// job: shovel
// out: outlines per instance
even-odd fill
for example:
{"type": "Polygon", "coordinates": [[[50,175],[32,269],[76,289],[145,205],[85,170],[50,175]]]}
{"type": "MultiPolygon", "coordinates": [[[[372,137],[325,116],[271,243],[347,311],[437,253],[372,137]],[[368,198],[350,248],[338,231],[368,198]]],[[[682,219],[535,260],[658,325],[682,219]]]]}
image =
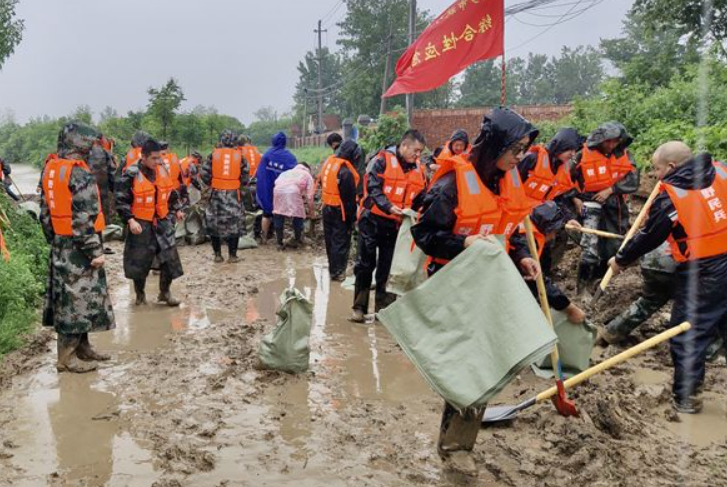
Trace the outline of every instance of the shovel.
{"type": "MultiPolygon", "coordinates": [[[[689,330],[691,326],[689,322],[684,322],[629,349],[596,365],[565,381],[564,388],[568,390],[580,384],[595,375],[619,364],[665,341],[689,330]]],[[[488,407],[482,420],[483,426],[494,423],[512,420],[517,417],[519,412],[553,397],[559,392],[555,386],[515,406],[502,406],[488,407]]]]}
{"type": "MultiPolygon", "coordinates": [[[[553,402],[557,410],[561,415],[566,417],[579,415],[574,403],[567,398],[563,382],[563,378],[562,367],[559,356],[557,344],[555,344],[551,353],[551,361],[556,380],[557,395],[553,396],[553,402]]],[[[548,301],[544,277],[541,271],[536,281],[541,307],[552,330],[554,330],[553,322],[548,301]]],[[[539,265],[538,251],[534,236],[532,223],[528,215],[524,221],[529,250],[533,258],[537,260],[539,265]]]]}
{"type": "MultiPolygon", "coordinates": [[[[656,198],[660,194],[661,188],[661,182],[657,183],[649,197],[645,203],[641,211],[636,218],[631,228],[625,237],[619,251],[623,249],[626,245],[640,229],[648,214],[650,208],[656,198]]],[[[596,303],[602,296],[613,277],[613,271],[610,267],[601,281],[591,301],[592,305],[596,303]]]]}
{"type": "Polygon", "coordinates": [[[625,237],[622,235],[617,234],[589,228],[582,227],[578,227],[573,225],[565,225],[567,230],[575,231],[586,234],[592,234],[604,238],[623,240],[625,237]]]}

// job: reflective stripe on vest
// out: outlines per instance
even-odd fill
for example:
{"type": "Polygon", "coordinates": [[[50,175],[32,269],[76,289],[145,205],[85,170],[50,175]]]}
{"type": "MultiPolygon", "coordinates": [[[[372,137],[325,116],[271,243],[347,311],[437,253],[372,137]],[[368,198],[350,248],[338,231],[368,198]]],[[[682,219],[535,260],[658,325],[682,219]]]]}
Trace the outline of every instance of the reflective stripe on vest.
{"type": "Polygon", "coordinates": [[[218,190],[239,190],[240,186],[242,156],[241,152],[235,149],[227,148],[219,148],[214,150],[212,164],[212,181],[211,188],[218,190]]]}
{"type": "Polygon", "coordinates": [[[262,156],[258,150],[256,146],[247,145],[240,148],[242,152],[249,165],[249,172],[251,178],[256,176],[257,169],[262,158],[262,156]]]}
{"type": "Polygon", "coordinates": [[[343,203],[340,196],[340,191],[338,181],[338,177],[341,167],[346,166],[352,174],[354,178],[356,187],[358,186],[360,178],[357,172],[353,166],[349,161],[331,156],[326,161],[321,169],[320,176],[322,194],[322,201],[325,206],[340,207],[343,216],[343,220],[346,221],[347,217],[343,203]]]}
{"type": "Polygon", "coordinates": [[[556,175],[553,173],[552,166],[547,150],[541,146],[535,146],[530,149],[530,153],[535,154],[538,159],[533,169],[529,172],[527,180],[525,182],[525,192],[527,196],[542,203],[546,200],[549,193],[554,186],[556,181],[556,175]]]}
{"type": "Polygon", "coordinates": [[[132,189],[133,196],[132,209],[132,213],[136,219],[145,221],[152,222],[156,219],[164,219],[169,213],[169,198],[174,188],[169,174],[163,166],[157,166],[156,177],[154,182],[152,182],[142,174],[141,169],[135,178],[132,189]]]}
{"type": "Polygon", "coordinates": [[[634,171],[635,169],[631,162],[628,151],[624,151],[624,153],[620,158],[613,157],[611,161],[611,171],[613,180],[615,184],[622,180],[625,176],[634,171]]]}
{"type": "MultiPolygon", "coordinates": [[[[74,167],[79,167],[87,172],[91,172],[83,160],[49,159],[43,173],[42,185],[44,192],[45,201],[50,213],[53,230],[56,235],[63,236],[73,236],[73,224],[72,220],[73,214],[72,206],[73,200],[73,195],[69,186],[72,172],[74,167]]],[[[98,202],[99,213],[94,224],[95,233],[101,233],[105,227],[105,219],[101,207],[100,196],[96,185],[96,191],[98,202]]]]}
{"type": "MultiPolygon", "coordinates": [[[[410,209],[414,199],[425,187],[426,181],[419,163],[417,161],[416,167],[408,172],[404,172],[396,156],[389,151],[384,151],[378,155],[385,157],[386,167],[383,177],[383,193],[392,205],[405,209],[410,209]]],[[[374,203],[371,209],[372,213],[378,216],[389,219],[400,221],[402,219],[395,215],[386,213],[382,210],[374,203]]],[[[364,184],[364,202],[368,195],[367,184],[364,184]]],[[[364,181],[367,182],[368,178],[364,181]]]]}
{"type": "Polygon", "coordinates": [[[670,235],[669,241],[674,259],[680,263],[727,254],[727,169],[719,163],[714,163],[716,174],[715,179],[712,185],[700,190],[686,190],[663,183],[663,187],[676,209],[676,221],[683,227],[687,237],[676,240],[670,235]]]}
{"type": "Polygon", "coordinates": [[[162,159],[168,172],[174,188],[176,190],[180,189],[181,185],[180,178],[182,170],[177,154],[171,153],[162,155],[162,159]]]}

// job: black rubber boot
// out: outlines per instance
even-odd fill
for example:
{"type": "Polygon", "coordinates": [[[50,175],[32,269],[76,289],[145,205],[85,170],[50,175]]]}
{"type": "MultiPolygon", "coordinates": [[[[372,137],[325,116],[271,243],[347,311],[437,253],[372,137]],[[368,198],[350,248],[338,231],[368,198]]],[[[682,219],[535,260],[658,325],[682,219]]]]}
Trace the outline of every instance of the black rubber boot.
{"type": "Polygon", "coordinates": [[[146,305],[147,303],[145,292],[145,288],[146,280],[144,279],[136,279],[132,282],[134,282],[134,287],[136,295],[136,303],[135,301],[136,306],[146,305]]]}
{"type": "Polygon", "coordinates": [[[370,296],[370,286],[363,287],[357,284],[355,290],[355,296],[353,308],[353,313],[350,321],[357,323],[365,323],[365,315],[368,313],[370,296]]]}
{"type": "Polygon", "coordinates": [[[160,293],[158,297],[158,302],[163,303],[170,307],[178,307],[181,303],[178,299],[174,298],[171,292],[171,287],[172,279],[167,278],[163,273],[160,278],[160,293]]]}

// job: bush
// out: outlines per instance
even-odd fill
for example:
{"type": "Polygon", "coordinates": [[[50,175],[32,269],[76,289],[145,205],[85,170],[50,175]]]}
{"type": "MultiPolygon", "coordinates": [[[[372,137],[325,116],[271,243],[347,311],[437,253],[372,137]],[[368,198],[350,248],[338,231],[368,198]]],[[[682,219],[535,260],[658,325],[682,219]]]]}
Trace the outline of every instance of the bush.
{"type": "Polygon", "coordinates": [[[295,155],[299,162],[307,162],[315,172],[315,168],[323,163],[332,153],[331,149],[327,147],[317,146],[309,146],[296,149],[291,149],[291,152],[295,155]]]}
{"type": "Polygon", "coordinates": [[[3,227],[3,232],[11,257],[9,263],[0,258],[0,357],[22,345],[25,335],[32,330],[37,318],[37,309],[44,289],[48,266],[48,247],[39,224],[32,219],[26,212],[18,210],[4,193],[0,193],[0,208],[10,221],[10,228],[3,227]]]}
{"type": "Polygon", "coordinates": [[[397,145],[408,128],[408,124],[405,112],[397,110],[393,115],[382,115],[378,120],[376,124],[360,129],[361,134],[359,143],[365,153],[369,155],[376,151],[392,145],[397,145]]]}

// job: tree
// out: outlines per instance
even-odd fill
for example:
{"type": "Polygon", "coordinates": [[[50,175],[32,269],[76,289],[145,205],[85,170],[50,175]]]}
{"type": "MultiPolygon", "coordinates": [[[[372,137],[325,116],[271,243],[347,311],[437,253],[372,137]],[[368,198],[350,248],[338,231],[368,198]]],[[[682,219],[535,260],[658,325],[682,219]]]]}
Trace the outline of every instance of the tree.
{"type": "Polygon", "coordinates": [[[722,58],[727,57],[724,44],[727,40],[727,0],[712,0],[708,3],[703,0],[636,0],[633,9],[635,13],[643,15],[644,22],[654,30],[665,27],[672,29],[680,36],[685,36],[689,45],[701,45],[710,41],[709,37],[720,47],[722,58]],[[711,11],[705,10],[711,4],[711,11]]]}
{"type": "Polygon", "coordinates": [[[278,114],[276,110],[271,106],[264,106],[255,111],[253,115],[257,121],[264,122],[276,122],[278,119],[278,114]]]}
{"type": "Polygon", "coordinates": [[[657,25],[655,20],[647,21],[644,14],[632,8],[623,23],[623,38],[601,40],[601,49],[605,58],[612,62],[620,72],[623,80],[628,83],[645,85],[654,88],[665,85],[677,74],[683,74],[686,68],[699,60],[699,54],[695,44],[684,42],[681,32],[672,25],[662,24],[657,25]]]}
{"type": "Polygon", "coordinates": [[[164,86],[159,89],[149,88],[148,93],[150,97],[148,108],[148,113],[160,124],[162,131],[162,137],[167,140],[168,134],[173,122],[177,111],[181,105],[182,101],[186,100],[182,90],[174,78],[170,78],[164,86]]]}
{"type": "Polygon", "coordinates": [[[464,78],[460,88],[460,97],[456,104],[461,107],[490,106],[499,104],[501,97],[501,72],[493,60],[486,60],[474,64],[468,67],[465,71],[464,78]]]}
{"type": "Polygon", "coordinates": [[[550,98],[557,104],[571,103],[576,97],[587,97],[597,93],[599,85],[603,79],[604,75],[600,52],[590,46],[586,47],[580,46],[574,49],[563,46],[559,58],[552,58],[551,65],[553,84],[553,92],[550,98]]]}
{"type": "Polygon", "coordinates": [[[547,103],[554,99],[555,85],[553,77],[553,65],[547,55],[537,54],[530,53],[518,82],[518,93],[519,103],[526,104],[532,104],[547,103]]]}
{"type": "MultiPolygon", "coordinates": [[[[308,114],[315,113],[318,94],[316,90],[318,86],[318,54],[310,50],[305,55],[303,60],[299,62],[297,68],[299,76],[294,97],[296,118],[302,119],[307,97],[308,114]],[[310,90],[306,96],[306,89],[310,90]]],[[[334,86],[341,82],[342,72],[341,61],[338,55],[332,52],[325,46],[321,51],[321,72],[322,88],[334,86]]],[[[324,91],[323,102],[323,113],[341,113],[343,106],[342,100],[336,89],[332,89],[324,91]]]]}
{"type": "Polygon", "coordinates": [[[80,121],[90,125],[93,124],[93,113],[89,105],[79,105],[75,110],[71,116],[72,119],[80,121]]]}
{"type": "Polygon", "coordinates": [[[187,153],[191,152],[194,148],[201,148],[205,141],[205,127],[202,118],[191,113],[187,113],[176,116],[173,129],[174,135],[174,141],[178,144],[184,147],[187,153]]]}
{"type": "Polygon", "coordinates": [[[14,51],[16,47],[20,42],[22,38],[22,33],[24,29],[24,22],[16,18],[15,8],[19,0],[0,0],[0,70],[5,61],[14,51]]]}

